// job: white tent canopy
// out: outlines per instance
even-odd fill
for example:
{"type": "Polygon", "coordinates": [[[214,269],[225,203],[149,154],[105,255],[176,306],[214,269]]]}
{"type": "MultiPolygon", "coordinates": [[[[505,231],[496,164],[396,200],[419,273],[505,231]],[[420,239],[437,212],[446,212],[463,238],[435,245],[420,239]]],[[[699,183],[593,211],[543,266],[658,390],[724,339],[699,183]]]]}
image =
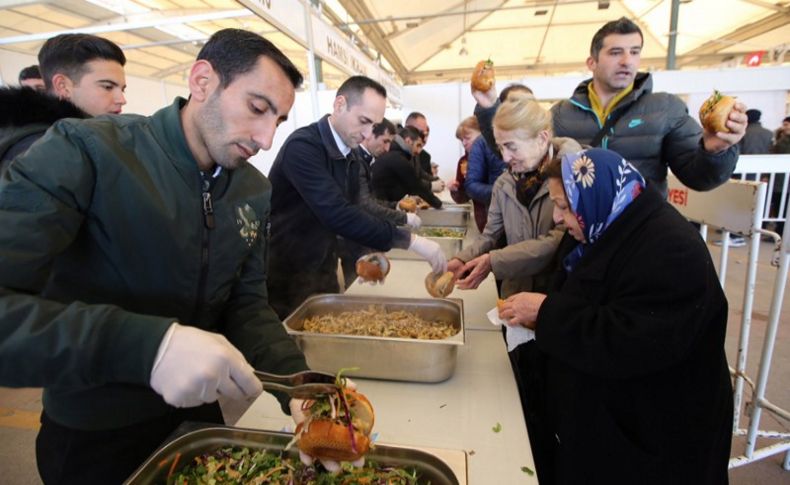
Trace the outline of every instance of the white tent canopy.
{"type": "MultiPolygon", "coordinates": [[[[658,68],[665,66],[669,41],[671,0],[630,0],[603,2],[596,0],[527,1],[521,0],[475,0],[455,2],[426,2],[418,0],[405,0],[398,2],[340,0],[340,4],[356,14],[357,26],[373,39],[382,38],[392,48],[397,60],[387,59],[406,83],[454,79],[465,76],[477,60],[490,58],[496,62],[498,72],[518,77],[583,70],[593,35],[605,22],[625,16],[637,22],[644,32],[643,67],[658,68]],[[367,14],[371,18],[359,19],[360,14],[367,14]],[[403,20],[381,21],[390,17],[403,20]]],[[[785,2],[741,0],[694,0],[680,2],[677,33],[678,67],[708,66],[755,51],[770,51],[790,41],[790,9],[785,2]]]]}
{"type": "MultiPolygon", "coordinates": [[[[465,79],[477,60],[490,58],[495,61],[499,79],[583,71],[592,35],[604,22],[625,16],[636,21],[644,31],[643,68],[652,69],[665,67],[669,41],[671,0],[456,0],[444,1],[402,0],[398,2],[378,0],[334,0],[317,2],[323,19],[348,35],[352,42],[372,60],[377,61],[403,84],[442,82],[465,79]]],[[[0,0],[0,48],[35,56],[46,38],[63,31],[88,31],[108,38],[123,47],[128,59],[127,74],[181,84],[202,42],[217,30],[228,27],[244,28],[261,33],[286,52],[305,73],[308,69],[306,48],[232,0],[0,0]]],[[[677,34],[677,68],[692,68],[739,64],[747,53],[762,52],[763,65],[784,62],[784,46],[790,45],[790,2],[761,0],[680,0],[677,34]]],[[[327,61],[322,64],[320,81],[330,88],[336,87],[347,75],[327,61]]],[[[281,1],[299,7],[301,0],[281,1]]],[[[267,0],[255,0],[262,5],[272,3],[267,0]]]]}

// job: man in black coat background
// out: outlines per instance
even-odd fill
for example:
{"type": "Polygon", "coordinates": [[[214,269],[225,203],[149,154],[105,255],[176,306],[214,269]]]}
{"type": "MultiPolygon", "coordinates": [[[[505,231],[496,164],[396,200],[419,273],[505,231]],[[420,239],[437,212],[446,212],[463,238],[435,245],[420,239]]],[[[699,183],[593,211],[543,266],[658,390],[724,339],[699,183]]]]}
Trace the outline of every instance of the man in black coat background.
{"type": "Polygon", "coordinates": [[[421,134],[414,128],[408,126],[403,128],[393,141],[390,151],[379,157],[372,167],[372,176],[371,183],[374,193],[377,198],[393,202],[401,200],[405,195],[418,195],[434,208],[441,208],[442,202],[432,193],[431,183],[420,175],[422,171],[417,158],[422,151],[423,141],[421,134]]]}

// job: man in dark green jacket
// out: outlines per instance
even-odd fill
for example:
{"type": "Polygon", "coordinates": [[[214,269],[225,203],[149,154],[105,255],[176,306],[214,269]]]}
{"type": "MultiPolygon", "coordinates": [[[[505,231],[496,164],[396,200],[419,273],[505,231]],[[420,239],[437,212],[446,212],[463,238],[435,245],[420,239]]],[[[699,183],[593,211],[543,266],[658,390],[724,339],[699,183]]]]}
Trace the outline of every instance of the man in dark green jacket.
{"type": "Polygon", "coordinates": [[[179,99],[150,117],[130,115],[59,121],[21,157],[16,159],[0,181],[0,358],[0,386],[44,386],[42,425],[37,441],[37,463],[44,483],[120,483],[184,420],[223,422],[216,397],[251,398],[262,392],[252,368],[284,373],[307,369],[305,360],[268,304],[266,273],[270,186],[266,178],[246,161],[260,149],[269,149],[276,126],[285,119],[302,78],[292,63],[270,42],[251,32],[229,29],[216,33],[203,48],[189,74],[190,100],[179,99]]]}

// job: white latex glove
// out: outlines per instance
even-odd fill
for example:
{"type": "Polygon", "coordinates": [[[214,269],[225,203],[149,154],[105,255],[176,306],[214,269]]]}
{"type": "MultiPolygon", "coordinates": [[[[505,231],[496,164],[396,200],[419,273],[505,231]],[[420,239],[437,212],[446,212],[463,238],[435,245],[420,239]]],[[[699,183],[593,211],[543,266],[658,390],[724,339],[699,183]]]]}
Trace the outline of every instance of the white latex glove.
{"type": "Polygon", "coordinates": [[[413,213],[406,213],[406,219],[407,219],[406,223],[410,228],[415,229],[415,230],[420,228],[421,226],[421,220],[420,218],[417,214],[413,213]]]}
{"type": "Polygon", "coordinates": [[[425,259],[431,266],[434,273],[441,274],[447,271],[447,261],[444,253],[438,243],[424,237],[416,235],[412,235],[411,242],[408,249],[416,253],[425,259]]]}
{"type": "Polygon", "coordinates": [[[355,281],[357,284],[362,285],[367,285],[372,286],[383,285],[385,281],[371,280],[365,280],[360,277],[357,277],[355,281]]]}
{"type": "Polygon", "coordinates": [[[295,424],[298,425],[305,421],[306,417],[302,408],[304,404],[305,400],[297,398],[292,398],[289,402],[289,409],[291,413],[291,416],[295,424]]]}
{"type": "Polygon", "coordinates": [[[230,344],[224,336],[188,326],[173,323],[166,333],[160,345],[151,374],[150,385],[167,403],[177,407],[192,407],[216,401],[219,394],[234,399],[244,399],[258,396],[262,391],[262,385],[253,373],[253,368],[245,359],[241,352],[230,344]]]}
{"type": "Polygon", "coordinates": [[[437,180],[432,182],[431,183],[431,188],[432,192],[441,192],[444,190],[445,186],[445,182],[441,180],[437,180]]]}

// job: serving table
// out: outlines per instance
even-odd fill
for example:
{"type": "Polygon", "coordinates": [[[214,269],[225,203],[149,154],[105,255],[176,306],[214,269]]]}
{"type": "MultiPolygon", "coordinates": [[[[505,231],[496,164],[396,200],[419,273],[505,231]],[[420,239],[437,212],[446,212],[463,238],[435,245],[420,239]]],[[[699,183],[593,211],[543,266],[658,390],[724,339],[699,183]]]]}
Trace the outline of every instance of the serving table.
{"type": "MultiPolygon", "coordinates": [[[[371,400],[376,412],[375,432],[379,443],[463,450],[467,453],[468,483],[474,485],[501,484],[537,484],[537,477],[522,470],[522,466],[535,470],[516,385],[500,330],[489,322],[484,314],[496,305],[496,290],[493,278],[490,274],[477,290],[465,291],[455,289],[449,298],[463,298],[465,311],[466,343],[458,349],[457,364],[454,374],[444,382],[427,384],[354,378],[358,388],[371,400]]],[[[348,289],[347,294],[430,298],[422,281],[431,268],[424,261],[398,260],[393,262],[391,271],[384,285],[373,286],[354,284],[348,289]]],[[[238,426],[274,430],[291,429],[293,421],[282,413],[276,400],[264,392],[237,421],[238,426]]]]}

